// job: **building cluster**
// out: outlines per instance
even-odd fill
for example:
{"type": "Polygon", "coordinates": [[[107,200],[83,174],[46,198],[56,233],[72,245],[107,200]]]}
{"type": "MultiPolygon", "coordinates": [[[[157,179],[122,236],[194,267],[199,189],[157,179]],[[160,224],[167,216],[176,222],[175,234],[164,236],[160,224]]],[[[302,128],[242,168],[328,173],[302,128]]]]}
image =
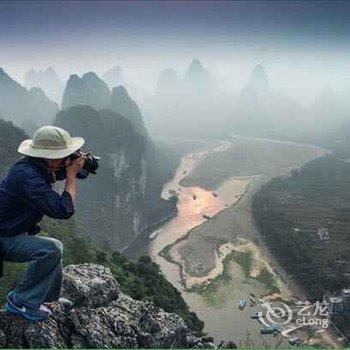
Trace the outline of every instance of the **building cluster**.
{"type": "Polygon", "coordinates": [[[293,231],[299,233],[304,233],[309,234],[310,242],[315,244],[322,245],[326,245],[329,243],[330,237],[328,228],[324,227],[317,229],[319,230],[309,229],[305,229],[297,227],[293,227],[293,231]]]}
{"type": "Polygon", "coordinates": [[[324,301],[328,303],[328,308],[331,315],[349,315],[350,313],[350,288],[345,288],[341,290],[340,294],[336,295],[325,295],[324,297],[324,301]]]}

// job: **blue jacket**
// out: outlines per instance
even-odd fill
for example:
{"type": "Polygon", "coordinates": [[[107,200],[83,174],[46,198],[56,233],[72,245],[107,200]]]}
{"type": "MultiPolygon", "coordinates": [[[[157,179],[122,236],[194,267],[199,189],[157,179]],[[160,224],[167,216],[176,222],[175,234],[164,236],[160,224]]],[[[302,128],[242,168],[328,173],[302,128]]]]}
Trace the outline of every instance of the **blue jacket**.
{"type": "MultiPolygon", "coordinates": [[[[74,214],[75,210],[73,201],[71,195],[65,191],[60,195],[52,189],[52,183],[56,181],[65,179],[65,170],[63,169],[55,173],[49,171],[47,163],[43,160],[27,157],[25,157],[14,164],[0,185],[0,236],[6,236],[24,233],[35,234],[39,232],[40,228],[37,224],[41,221],[44,215],[54,218],[61,219],[68,219],[74,214]]],[[[87,172],[83,172],[78,177],[83,178],[87,177],[87,172]]]]}

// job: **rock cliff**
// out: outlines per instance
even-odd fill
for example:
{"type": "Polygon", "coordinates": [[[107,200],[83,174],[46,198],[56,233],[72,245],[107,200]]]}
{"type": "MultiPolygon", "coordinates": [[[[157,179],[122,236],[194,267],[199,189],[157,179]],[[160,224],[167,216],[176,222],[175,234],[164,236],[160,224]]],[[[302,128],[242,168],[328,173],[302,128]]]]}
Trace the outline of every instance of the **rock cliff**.
{"type": "Polygon", "coordinates": [[[121,292],[119,284],[114,278],[109,269],[99,265],[89,264],[71,265],[64,268],[63,289],[63,296],[72,300],[74,304],[72,309],[66,310],[58,302],[50,305],[53,314],[47,321],[38,323],[30,323],[17,316],[10,315],[2,310],[0,316],[0,348],[8,348],[167,348],[171,347],[184,348],[197,347],[214,348],[213,340],[209,337],[200,338],[191,333],[183,320],[177,315],[173,313],[168,313],[148,302],[134,300],[121,292]]]}

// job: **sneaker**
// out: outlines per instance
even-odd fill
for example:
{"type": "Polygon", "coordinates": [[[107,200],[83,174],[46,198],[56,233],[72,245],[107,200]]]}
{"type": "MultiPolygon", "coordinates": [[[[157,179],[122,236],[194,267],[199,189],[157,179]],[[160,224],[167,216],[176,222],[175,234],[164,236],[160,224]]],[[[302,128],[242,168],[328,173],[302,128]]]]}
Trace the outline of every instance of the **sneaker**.
{"type": "Polygon", "coordinates": [[[59,303],[63,306],[66,311],[68,311],[72,309],[73,307],[73,302],[70,300],[66,298],[60,297],[58,300],[59,303]]]}
{"type": "Polygon", "coordinates": [[[35,322],[46,320],[51,314],[51,311],[45,307],[41,306],[40,308],[35,309],[29,308],[23,305],[21,302],[16,299],[15,293],[16,292],[12,291],[8,294],[7,299],[7,301],[5,305],[5,307],[8,313],[18,315],[30,321],[35,322]]]}
{"type": "Polygon", "coordinates": [[[48,313],[50,316],[52,314],[51,310],[45,305],[43,303],[40,307],[40,311],[41,310],[48,313]]]}

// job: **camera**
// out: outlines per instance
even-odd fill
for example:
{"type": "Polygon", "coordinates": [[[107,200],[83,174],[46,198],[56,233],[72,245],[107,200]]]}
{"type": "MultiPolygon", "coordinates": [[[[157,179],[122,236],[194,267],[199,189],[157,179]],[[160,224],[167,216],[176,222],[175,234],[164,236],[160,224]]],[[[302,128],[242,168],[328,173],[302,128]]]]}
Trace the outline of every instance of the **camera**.
{"type": "MultiPolygon", "coordinates": [[[[85,155],[83,170],[84,169],[90,173],[93,174],[97,174],[96,172],[99,166],[99,163],[100,157],[94,156],[89,153],[85,155]]],[[[72,161],[80,156],[80,150],[77,151],[69,156],[69,159],[72,161]]]]}

